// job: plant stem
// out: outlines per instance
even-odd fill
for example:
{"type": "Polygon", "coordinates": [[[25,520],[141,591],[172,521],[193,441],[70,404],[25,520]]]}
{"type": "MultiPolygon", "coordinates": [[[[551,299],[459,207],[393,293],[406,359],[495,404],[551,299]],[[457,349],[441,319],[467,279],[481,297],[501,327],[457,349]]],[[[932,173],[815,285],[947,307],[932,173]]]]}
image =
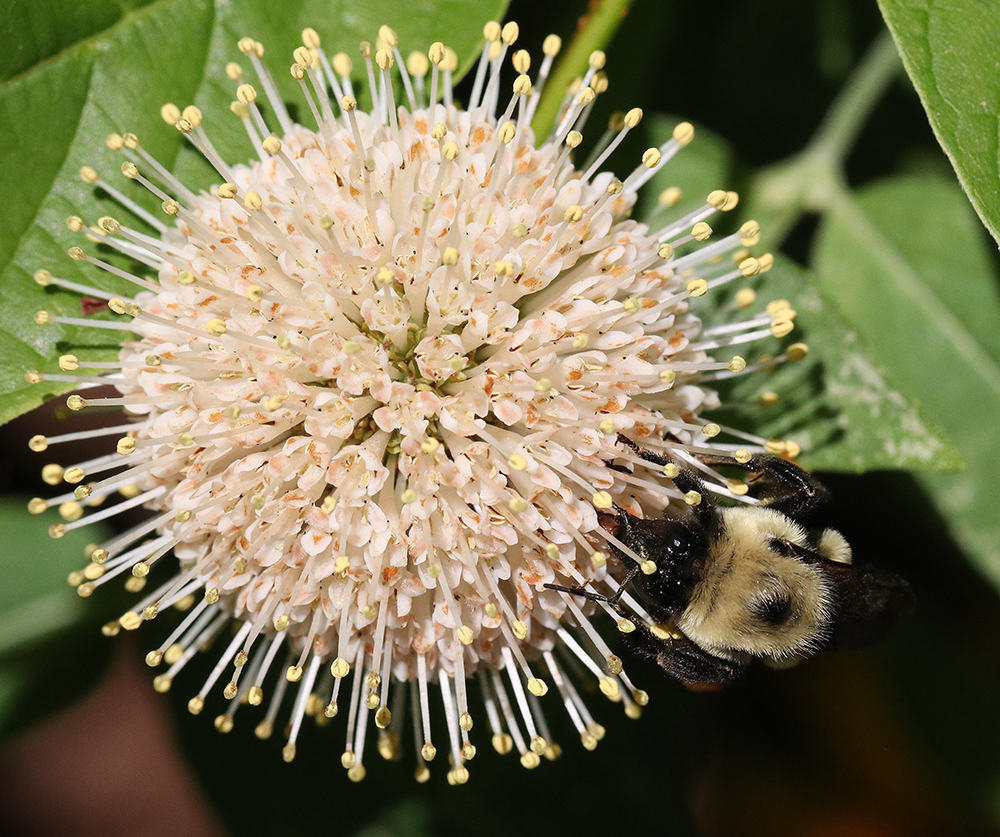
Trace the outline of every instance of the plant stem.
{"type": "Polygon", "coordinates": [[[808,147],[807,152],[822,156],[841,167],[869,116],[902,65],[897,50],[887,29],[876,40],[869,49],[862,62],[854,71],[834,101],[808,147]]]}
{"type": "Polygon", "coordinates": [[[603,49],[610,41],[627,13],[632,0],[591,0],[590,7],[572,41],[562,56],[546,85],[531,125],[537,138],[546,136],[556,120],[566,90],[575,78],[582,75],[588,65],[589,57],[593,51],[603,49]]]}
{"type": "Polygon", "coordinates": [[[842,202],[850,199],[844,171],[845,162],[868,118],[902,65],[889,32],[884,32],[873,43],[832,104],[819,128],[803,151],[760,172],[753,187],[771,244],[777,247],[804,213],[836,211],[842,202]]]}

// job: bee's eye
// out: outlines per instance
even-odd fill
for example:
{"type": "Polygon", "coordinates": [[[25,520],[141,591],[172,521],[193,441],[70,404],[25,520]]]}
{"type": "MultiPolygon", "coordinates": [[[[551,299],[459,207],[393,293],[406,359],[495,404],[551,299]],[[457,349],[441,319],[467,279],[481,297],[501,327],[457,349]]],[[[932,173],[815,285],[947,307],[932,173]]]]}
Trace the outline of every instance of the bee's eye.
{"type": "Polygon", "coordinates": [[[791,599],[786,596],[775,597],[753,604],[754,612],[763,622],[775,626],[785,623],[791,615],[792,607],[791,599]]]}

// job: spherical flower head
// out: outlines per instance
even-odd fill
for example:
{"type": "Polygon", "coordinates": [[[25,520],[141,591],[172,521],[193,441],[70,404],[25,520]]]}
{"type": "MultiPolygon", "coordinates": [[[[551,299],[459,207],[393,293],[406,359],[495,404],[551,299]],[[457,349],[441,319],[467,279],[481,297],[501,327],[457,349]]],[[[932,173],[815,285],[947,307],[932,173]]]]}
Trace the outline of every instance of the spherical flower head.
{"type": "MultiPolygon", "coordinates": [[[[697,459],[763,449],[764,441],[745,434],[728,444],[715,440],[723,429],[702,416],[719,402],[708,381],[748,371],[731,347],[788,332],[794,313],[785,304],[707,333],[694,309],[708,290],[766,271],[771,257],[748,255],[758,238],[755,224],[714,242],[707,218],[736,204],[734,193],[713,192],[701,208],[654,230],[630,218],[637,189],[693,137],[686,122],[622,181],[600,168],[642,114],[633,109],[585,169],[573,158],[604,64],[598,52],[549,136],[537,140],[529,125],[558,45],[549,40],[534,84],[525,52],[512,54],[519,74],[511,90],[501,86],[500,70],[517,36],[516,26],[491,24],[467,109],[451,100],[455,55],[440,44],[404,63],[391,29],[361,50],[372,111],[359,109],[346,56],[327,57],[314,30],[306,30],[292,69],[315,127],[294,124],[252,39],[239,42],[273,115],[265,121],[239,63],[227,69],[237,91],[233,107],[260,156],[249,164],[228,163],[217,154],[197,108],[164,107],[162,114],[202,152],[222,180],[210,193],[196,194],[155,161],[132,134],[108,139],[126,157],[122,172],[157,194],[170,223],[148,214],[90,169],[83,174],[151,223],[155,236],[104,217],[91,232],[149,270],[128,275],[75,248],[71,255],[128,279],[137,287],[130,299],[44,275],[45,279],[104,299],[125,321],[104,321],[37,315],[36,322],[69,322],[133,332],[114,365],[61,358],[63,372],[96,366],[95,377],[40,376],[117,386],[117,397],[69,396],[70,409],[116,404],[126,411],[114,454],[60,471],[72,495],[34,502],[33,512],[60,504],[67,522],[52,526],[54,536],[107,514],[83,510],[117,491],[127,497],[110,511],[143,504],[155,516],[90,553],[91,565],[75,580],[82,595],[125,573],[133,590],[173,551],[181,567],[108,630],[130,629],[175,605],[187,614],[147,662],[168,667],[155,681],[165,691],[200,646],[219,641],[219,663],[188,706],[197,713],[216,684],[231,704],[215,725],[227,732],[240,701],[261,705],[268,682],[272,698],[257,733],[269,734],[293,682],[285,759],[293,758],[302,718],[349,712],[343,764],[359,779],[370,720],[380,732],[379,752],[395,754],[407,699],[416,731],[419,777],[437,750],[432,735],[441,704],[453,783],[466,780],[474,713],[466,683],[477,679],[495,748],[518,751],[526,767],[553,751],[539,700],[553,686],[589,749],[602,735],[568,675],[564,660],[581,661],[606,694],[635,714],[645,698],[587,619],[595,604],[545,584],[617,588],[616,542],[601,517],[615,509],[643,517],[679,515],[692,498],[671,483],[678,467],[698,465],[716,493],[741,494],[697,459]],[[394,101],[397,79],[407,102],[394,101]]],[[[734,309],[753,305],[753,292],[743,290],[734,309]]]]}

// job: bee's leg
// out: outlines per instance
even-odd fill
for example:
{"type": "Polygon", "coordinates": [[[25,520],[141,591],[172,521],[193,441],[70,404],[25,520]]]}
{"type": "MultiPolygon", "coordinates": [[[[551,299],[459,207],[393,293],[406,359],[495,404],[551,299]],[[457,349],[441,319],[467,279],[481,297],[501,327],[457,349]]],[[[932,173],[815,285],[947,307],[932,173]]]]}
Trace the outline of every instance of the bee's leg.
{"type": "Polygon", "coordinates": [[[613,595],[609,596],[579,587],[570,587],[548,583],[544,584],[544,588],[581,596],[590,600],[608,604],[620,615],[624,617],[625,613],[620,603],[620,599],[624,593],[626,586],[639,571],[637,567],[632,567],[628,572],[617,590],[613,595]]]}
{"type": "Polygon", "coordinates": [[[756,455],[744,463],[728,457],[700,457],[705,464],[731,466],[759,475],[760,488],[757,494],[767,507],[793,518],[797,518],[810,512],[823,502],[827,495],[826,490],[812,475],[791,461],[770,455],[756,455]]]}
{"type": "Polygon", "coordinates": [[[633,441],[618,433],[617,440],[629,448],[637,455],[644,460],[663,466],[672,463],[671,459],[664,455],[648,449],[642,448],[633,441]]]}
{"type": "Polygon", "coordinates": [[[610,602],[610,597],[579,587],[571,587],[547,583],[542,587],[549,589],[580,596],[596,602],[610,602]]]}
{"type": "Polygon", "coordinates": [[[690,688],[700,690],[717,688],[736,679],[744,669],[743,664],[709,654],[685,636],[676,636],[665,639],[656,636],[642,620],[630,619],[637,630],[627,635],[633,645],[656,661],[665,672],[681,681],[690,688]]]}
{"type": "MultiPolygon", "coordinates": [[[[676,488],[687,496],[693,491],[702,498],[694,509],[700,523],[711,532],[716,525],[716,509],[702,480],[690,470],[679,468],[679,472],[672,480],[676,488]]],[[[677,465],[674,461],[665,455],[641,448],[631,440],[619,434],[618,439],[644,460],[663,466],[668,465],[677,465]]]]}

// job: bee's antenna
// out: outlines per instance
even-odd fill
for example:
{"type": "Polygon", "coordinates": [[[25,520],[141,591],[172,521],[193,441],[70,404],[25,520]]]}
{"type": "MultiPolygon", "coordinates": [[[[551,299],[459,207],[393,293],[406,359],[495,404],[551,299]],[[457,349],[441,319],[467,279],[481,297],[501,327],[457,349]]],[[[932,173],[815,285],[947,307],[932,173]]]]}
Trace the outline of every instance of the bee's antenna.
{"type": "Polygon", "coordinates": [[[604,602],[611,603],[611,599],[608,596],[577,587],[577,588],[547,583],[543,585],[544,588],[581,596],[596,602],[604,602]]]}

